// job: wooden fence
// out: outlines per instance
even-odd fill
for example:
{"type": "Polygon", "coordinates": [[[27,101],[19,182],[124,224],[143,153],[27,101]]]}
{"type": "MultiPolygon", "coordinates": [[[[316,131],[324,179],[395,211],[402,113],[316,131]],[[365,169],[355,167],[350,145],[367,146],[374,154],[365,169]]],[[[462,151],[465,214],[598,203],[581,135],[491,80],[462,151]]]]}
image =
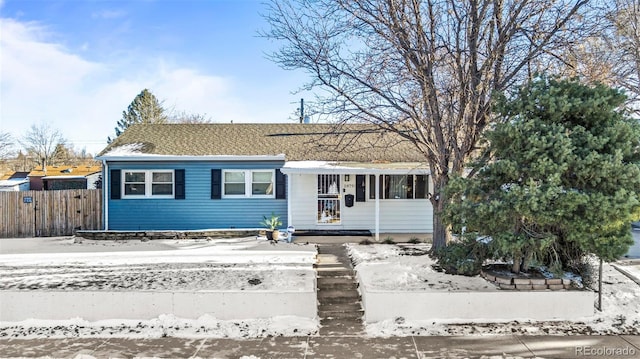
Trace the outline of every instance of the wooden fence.
{"type": "Polygon", "coordinates": [[[73,235],[74,231],[78,229],[87,230],[97,230],[102,229],[102,189],[77,189],[75,190],[28,191],[0,192],[0,238],[20,237],[55,236],[73,235]]]}

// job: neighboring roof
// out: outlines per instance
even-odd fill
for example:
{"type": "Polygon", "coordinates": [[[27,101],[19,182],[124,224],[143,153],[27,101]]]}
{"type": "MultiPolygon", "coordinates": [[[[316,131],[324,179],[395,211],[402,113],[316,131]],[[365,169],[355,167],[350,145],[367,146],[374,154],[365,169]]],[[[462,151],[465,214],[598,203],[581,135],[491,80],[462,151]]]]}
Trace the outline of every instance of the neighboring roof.
{"type": "Polygon", "coordinates": [[[424,162],[424,156],[419,153],[413,144],[395,133],[383,132],[370,125],[354,124],[337,126],[330,124],[294,124],[280,123],[278,124],[137,124],[129,127],[97,156],[98,159],[119,159],[160,156],[179,156],[188,157],[211,156],[275,156],[284,154],[287,161],[301,161],[306,160],[373,162],[377,161],[400,162],[424,162]]]}
{"type": "Polygon", "coordinates": [[[9,172],[0,177],[0,180],[20,180],[27,179],[29,174],[29,172],[23,172],[17,171],[15,172],[9,172]]]}
{"type": "Polygon", "coordinates": [[[15,178],[13,179],[0,179],[0,187],[4,188],[18,186],[22,184],[29,183],[29,179],[19,178],[15,178]]]}
{"type": "Polygon", "coordinates": [[[75,177],[73,178],[83,177],[100,172],[102,171],[102,166],[98,165],[96,166],[46,166],[46,174],[42,169],[42,167],[38,167],[30,172],[29,176],[36,177],[75,177]]]}

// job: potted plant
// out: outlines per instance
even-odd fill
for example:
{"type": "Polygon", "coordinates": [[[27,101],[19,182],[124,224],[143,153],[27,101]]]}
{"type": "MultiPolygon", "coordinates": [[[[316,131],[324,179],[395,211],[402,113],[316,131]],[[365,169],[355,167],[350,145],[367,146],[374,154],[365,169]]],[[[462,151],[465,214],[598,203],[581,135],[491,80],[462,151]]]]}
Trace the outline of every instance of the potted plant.
{"type": "Polygon", "coordinates": [[[281,221],[279,216],[276,216],[273,212],[270,217],[263,216],[263,221],[260,223],[267,228],[266,235],[268,240],[272,240],[277,242],[279,235],[279,231],[277,228],[282,225],[282,221],[281,221]]]}

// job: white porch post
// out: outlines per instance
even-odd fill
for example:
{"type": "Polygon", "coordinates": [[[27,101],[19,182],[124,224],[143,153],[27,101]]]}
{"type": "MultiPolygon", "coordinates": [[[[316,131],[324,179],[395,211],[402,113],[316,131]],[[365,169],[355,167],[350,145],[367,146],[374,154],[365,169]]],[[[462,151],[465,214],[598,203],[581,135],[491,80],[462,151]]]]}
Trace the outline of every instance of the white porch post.
{"type": "Polygon", "coordinates": [[[376,242],[379,242],[380,238],[380,205],[379,200],[380,200],[379,196],[380,188],[379,174],[375,174],[375,238],[376,242]]]}

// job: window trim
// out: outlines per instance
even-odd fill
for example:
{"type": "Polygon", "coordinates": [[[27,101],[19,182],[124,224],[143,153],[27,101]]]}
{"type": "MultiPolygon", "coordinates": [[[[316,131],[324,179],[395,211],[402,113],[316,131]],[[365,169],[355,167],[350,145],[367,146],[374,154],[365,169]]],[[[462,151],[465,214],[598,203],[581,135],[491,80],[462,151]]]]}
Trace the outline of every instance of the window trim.
{"type": "MultiPolygon", "coordinates": [[[[228,198],[232,199],[255,198],[276,198],[276,184],[275,169],[223,169],[221,176],[221,198],[225,199],[228,198]],[[229,195],[225,193],[226,185],[226,178],[225,174],[232,172],[244,172],[244,177],[245,193],[240,195],[236,194],[229,195]],[[271,174],[271,181],[272,189],[271,194],[253,194],[253,172],[267,172],[271,174]]],[[[259,183],[266,183],[264,182],[256,182],[259,183]]]]}
{"type": "MultiPolygon", "coordinates": [[[[176,181],[175,170],[171,169],[121,169],[121,199],[174,199],[176,192],[176,181]],[[172,187],[172,194],[168,195],[164,194],[160,195],[156,195],[152,194],[153,183],[153,173],[171,173],[172,179],[171,183],[172,187]],[[145,187],[145,191],[144,195],[133,195],[125,193],[127,184],[126,179],[126,173],[144,173],[145,179],[144,183],[145,187]]],[[[163,182],[160,184],[168,184],[168,182],[163,182]]]]}

